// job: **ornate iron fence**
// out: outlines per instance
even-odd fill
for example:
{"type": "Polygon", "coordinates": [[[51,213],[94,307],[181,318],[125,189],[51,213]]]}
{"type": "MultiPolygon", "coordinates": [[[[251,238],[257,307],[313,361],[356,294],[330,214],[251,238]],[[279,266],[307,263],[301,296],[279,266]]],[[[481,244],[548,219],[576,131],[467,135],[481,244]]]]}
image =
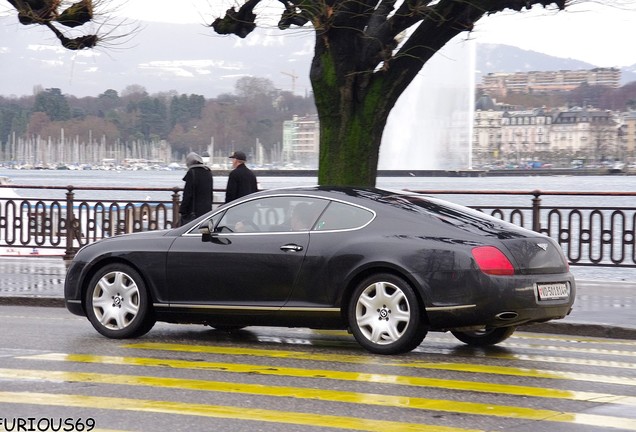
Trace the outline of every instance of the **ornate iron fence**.
{"type": "MultiPolygon", "coordinates": [[[[7,196],[0,194],[0,249],[6,254],[58,254],[69,260],[81,246],[102,238],[125,233],[171,228],[177,220],[181,188],[176,188],[42,186],[0,185],[0,192],[5,189],[36,190],[40,196],[53,195],[49,197],[7,196]],[[166,200],[150,200],[142,196],[151,192],[165,193],[166,200]],[[117,195],[130,197],[123,199],[113,198],[117,195]]],[[[517,225],[549,235],[559,243],[572,264],[587,266],[636,267],[636,208],[633,204],[636,192],[573,192],[529,191],[419,190],[424,194],[438,196],[452,196],[466,200],[466,205],[517,225]],[[586,201],[602,198],[611,205],[564,205],[560,202],[569,197],[586,201]]],[[[453,202],[462,200],[450,198],[453,202]]]]}
{"type": "Polygon", "coordinates": [[[70,259],[80,247],[97,240],[119,234],[171,228],[179,218],[180,188],[95,187],[57,186],[40,186],[9,185],[0,186],[0,190],[37,190],[40,195],[52,195],[52,197],[36,197],[6,194],[0,194],[0,248],[4,254],[35,255],[63,255],[65,259],[70,259]],[[165,193],[166,200],[150,200],[142,196],[154,192],[165,193]],[[140,196],[124,199],[113,198],[118,195],[140,196]],[[91,197],[77,197],[80,192],[91,197]]]}
{"type": "Polygon", "coordinates": [[[591,266],[623,267],[636,268],[636,209],[635,205],[636,192],[563,192],[534,190],[530,191],[461,191],[421,190],[416,192],[437,196],[452,195],[499,197],[499,201],[512,201],[512,198],[528,197],[528,205],[488,205],[478,204],[469,206],[483,212],[523,227],[548,235],[558,242],[572,265],[591,266]],[[574,198],[582,205],[562,205],[557,202],[574,198]],[[597,203],[603,201],[610,205],[589,205],[590,201],[597,203]],[[543,203],[546,198],[551,198],[551,203],[543,203]]]}

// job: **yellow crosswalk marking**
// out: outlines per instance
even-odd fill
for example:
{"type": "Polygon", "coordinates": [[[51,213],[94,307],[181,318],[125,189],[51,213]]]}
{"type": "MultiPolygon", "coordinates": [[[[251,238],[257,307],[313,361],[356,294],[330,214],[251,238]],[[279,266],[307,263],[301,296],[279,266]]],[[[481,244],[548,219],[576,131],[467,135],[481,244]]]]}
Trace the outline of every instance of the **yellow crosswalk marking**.
{"type": "MultiPolygon", "coordinates": [[[[328,390],[300,387],[278,386],[217,381],[163,377],[106,374],[86,372],[38,371],[15,369],[0,369],[0,377],[7,378],[60,382],[76,382],[169,388],[173,389],[245,394],[338,402],[435,411],[451,412],[474,415],[482,415],[529,420],[558,421],[571,421],[578,415],[551,410],[458,401],[369,393],[352,392],[336,390],[328,390]]],[[[606,425],[613,423],[616,417],[602,416],[606,425]]],[[[631,426],[636,427],[636,419],[631,426]]]]}
{"type": "MultiPolygon", "coordinates": [[[[457,401],[390,395],[282,386],[277,386],[163,377],[57,371],[38,371],[15,369],[0,369],[0,378],[6,378],[60,382],[75,382],[154,387],[213,392],[248,394],[262,396],[284,397],[346,403],[457,413],[472,415],[483,415],[537,421],[563,422],[590,425],[602,424],[608,427],[628,426],[636,430],[636,420],[632,420],[615,417],[593,415],[581,416],[575,413],[567,413],[551,410],[457,401]]],[[[631,397],[634,407],[636,402],[631,397]]]]}
{"type": "Polygon", "coordinates": [[[413,368],[418,369],[428,369],[516,376],[525,377],[587,381],[598,383],[616,384],[636,386],[636,379],[612,376],[555,371],[549,371],[537,369],[519,368],[500,366],[492,366],[469,363],[427,362],[421,361],[381,360],[369,355],[365,356],[315,353],[306,351],[273,350],[263,349],[241,348],[207,345],[195,345],[160,343],[136,343],[123,345],[126,348],[150,350],[188,352],[221,355],[253,356],[258,357],[281,358],[300,360],[332,362],[413,368]]]}
{"type": "MultiPolygon", "coordinates": [[[[631,351],[611,349],[588,348],[564,346],[560,345],[531,344],[527,344],[508,342],[504,342],[498,346],[504,346],[508,348],[537,349],[544,351],[553,351],[575,353],[616,356],[631,357],[636,357],[636,351],[631,351]]],[[[633,347],[636,347],[635,343],[633,347]]]]}
{"type": "Polygon", "coordinates": [[[329,428],[340,430],[351,430],[375,432],[379,431],[388,432],[482,432],[477,430],[448,427],[437,425],[418,424],[329,415],[260,409],[250,409],[237,407],[127,398],[115,397],[102,397],[82,395],[37,393],[31,392],[6,392],[0,391],[0,403],[40,405],[128,411],[172,414],[265,422],[329,428]]]}
{"type": "Polygon", "coordinates": [[[242,373],[303,378],[313,378],[421,387],[440,388],[453,390],[503,394],[520,396],[557,399],[616,403],[623,400],[628,404],[634,404],[634,400],[630,397],[599,393],[583,392],[516,385],[420,377],[374,373],[370,373],[282,367],[267,365],[257,365],[200,361],[131,357],[53,353],[21,357],[25,359],[38,360],[136,366],[165,367],[179,369],[189,369],[215,371],[230,373],[242,373]]]}
{"type": "MultiPolygon", "coordinates": [[[[573,365],[590,365],[624,370],[628,376],[636,366],[633,362],[601,360],[608,354],[619,360],[621,356],[631,360],[636,354],[622,349],[603,349],[564,344],[555,347],[547,342],[522,344],[519,338],[513,338],[505,352],[494,350],[456,351],[440,343],[418,348],[418,353],[431,352],[437,356],[452,353],[455,359],[467,358],[464,363],[426,361],[416,356],[392,357],[319,352],[296,350],[150,342],[121,345],[129,353],[165,352],[190,353],[194,360],[129,356],[109,356],[82,354],[19,352],[10,357],[35,362],[72,362],[77,370],[79,363],[128,367],[81,366],[95,371],[31,370],[20,364],[19,368],[0,368],[0,380],[32,390],[19,383],[80,383],[108,386],[109,392],[125,396],[107,397],[22,391],[0,391],[0,406],[13,404],[155,413],[329,428],[336,430],[407,432],[482,432],[476,430],[397,421],[356,418],[346,415],[356,409],[337,409],[345,415],[317,414],[311,407],[305,412],[230,406],[186,403],[178,401],[127,398],[127,391],[115,388],[151,388],[178,395],[188,392],[211,392],[204,400],[232,400],[214,394],[233,394],[240,398],[260,397],[269,403],[281,398],[295,399],[298,406],[313,406],[307,400],[353,407],[371,406],[410,411],[410,419],[426,418],[435,423],[447,413],[479,417],[489,423],[488,417],[511,421],[532,421],[547,424],[578,425],[606,430],[617,429],[636,432],[636,420],[631,409],[636,406],[636,397],[629,394],[636,383],[635,377],[535,369],[536,362],[549,362],[573,365]],[[157,375],[186,375],[178,369],[217,372],[213,377],[235,374],[276,377],[308,380],[299,387],[265,383],[217,381],[157,375]],[[627,395],[549,388],[549,381],[555,388],[566,383],[546,380],[557,380],[622,385],[627,395]],[[447,399],[399,395],[410,391],[407,386],[476,393],[447,399]],[[429,378],[427,370],[467,373],[473,375],[467,380],[429,378]],[[371,392],[328,389],[328,380],[359,383],[356,387],[372,388],[371,392]],[[523,377],[533,379],[531,386],[500,383],[497,377],[523,377]],[[533,361],[530,368],[493,365],[498,359],[513,360],[515,365],[533,361]],[[580,402],[572,409],[572,403],[561,403],[567,411],[560,411],[550,399],[580,402]],[[507,396],[506,405],[487,402],[495,400],[485,394],[507,396]],[[278,366],[277,358],[292,361],[296,367],[278,366]],[[564,357],[539,355],[551,351],[564,352],[564,357]],[[248,357],[259,358],[253,364],[241,363],[248,357]],[[349,364],[348,370],[335,370],[339,364],[349,364]],[[102,369],[118,369],[118,373],[101,373],[102,369]],[[166,368],[155,375],[148,368],[166,368]],[[393,374],[396,369],[414,376],[393,374]],[[325,368],[304,367],[325,363],[325,368]],[[143,368],[148,375],[134,374],[143,368]],[[537,399],[530,403],[525,397],[537,399]]],[[[481,423],[460,423],[469,426],[481,423]]],[[[508,382],[522,382],[508,378],[508,382]]]]}
{"type": "Polygon", "coordinates": [[[512,338],[516,340],[521,340],[525,339],[534,340],[560,341],[569,342],[574,342],[578,344],[598,344],[622,346],[629,346],[633,347],[636,346],[636,341],[625,339],[615,339],[596,337],[591,337],[571,335],[562,335],[543,333],[534,333],[529,330],[527,332],[524,327],[519,327],[512,338]]]}
{"type": "MultiPolygon", "coordinates": [[[[602,360],[568,357],[561,357],[542,355],[537,355],[516,353],[512,352],[508,353],[492,352],[485,353],[479,352],[474,352],[470,355],[475,358],[483,358],[504,360],[517,361],[528,361],[534,364],[539,363],[563,364],[625,369],[636,369],[636,362],[631,362],[606,361],[602,360]]],[[[457,355],[456,352],[450,349],[437,349],[420,347],[417,352],[424,353],[428,353],[438,355],[442,354],[457,355]]]]}

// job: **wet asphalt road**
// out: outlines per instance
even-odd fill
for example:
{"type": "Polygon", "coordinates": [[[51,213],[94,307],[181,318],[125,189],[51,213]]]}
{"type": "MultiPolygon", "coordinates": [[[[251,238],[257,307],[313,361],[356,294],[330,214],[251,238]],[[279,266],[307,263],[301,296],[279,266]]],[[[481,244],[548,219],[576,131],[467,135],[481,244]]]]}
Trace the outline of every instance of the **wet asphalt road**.
{"type": "Polygon", "coordinates": [[[332,430],[464,432],[468,430],[487,431],[541,432],[636,431],[636,341],[519,332],[496,348],[476,349],[467,347],[447,334],[429,334],[422,345],[410,354],[399,356],[377,356],[364,352],[347,333],[256,327],[233,333],[220,332],[202,326],[159,324],[146,336],[137,340],[112,341],[97,334],[86,319],[68,314],[65,309],[0,305],[0,419],[7,429],[21,421],[48,423],[61,420],[73,424],[76,430],[91,430],[140,431],[327,431],[332,430]]]}

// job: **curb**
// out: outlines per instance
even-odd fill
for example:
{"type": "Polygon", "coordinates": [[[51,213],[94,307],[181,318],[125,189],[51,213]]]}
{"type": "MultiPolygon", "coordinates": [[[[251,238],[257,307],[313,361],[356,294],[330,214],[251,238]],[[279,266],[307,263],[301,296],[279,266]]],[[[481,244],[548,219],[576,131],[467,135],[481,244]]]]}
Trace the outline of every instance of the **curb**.
{"type": "Polygon", "coordinates": [[[16,296],[11,297],[0,297],[0,305],[13,306],[20,306],[43,307],[65,307],[65,303],[63,298],[57,297],[38,297],[16,296]]]}
{"type": "Polygon", "coordinates": [[[636,340],[636,328],[623,327],[609,324],[570,323],[562,322],[548,322],[546,323],[532,324],[518,328],[518,331],[555,334],[601,338],[617,339],[636,340]]]}
{"type": "MultiPolygon", "coordinates": [[[[636,340],[636,328],[631,328],[618,326],[607,324],[571,323],[555,321],[551,322],[525,325],[518,328],[517,331],[523,332],[555,334],[614,339],[636,340]]],[[[0,305],[13,306],[48,307],[65,307],[64,299],[60,297],[40,297],[14,296],[12,297],[0,297],[0,305]]]]}

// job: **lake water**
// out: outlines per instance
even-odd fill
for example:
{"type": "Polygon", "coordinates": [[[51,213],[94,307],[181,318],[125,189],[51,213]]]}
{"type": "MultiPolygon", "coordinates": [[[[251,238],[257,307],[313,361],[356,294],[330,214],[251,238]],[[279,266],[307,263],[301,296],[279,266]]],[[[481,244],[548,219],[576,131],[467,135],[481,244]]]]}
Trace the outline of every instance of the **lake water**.
{"type": "MultiPolygon", "coordinates": [[[[378,187],[397,189],[448,191],[466,190],[485,191],[520,191],[529,192],[534,190],[568,192],[636,192],[636,176],[536,176],[517,177],[379,177],[377,183],[378,187]]],[[[81,171],[59,170],[20,170],[0,169],[0,176],[6,176],[16,185],[48,186],[105,187],[149,187],[164,188],[183,187],[182,178],[186,171],[101,171],[93,170],[81,171]]],[[[504,202],[511,205],[530,205],[530,196],[451,195],[439,196],[462,205],[495,205],[504,202]]],[[[610,201],[602,197],[543,197],[544,205],[592,205],[596,206],[615,205],[636,207],[636,200],[632,197],[614,198],[610,201]]],[[[624,280],[636,281],[636,269],[597,268],[579,267],[573,266],[572,271],[578,278],[591,279],[624,280]]],[[[258,183],[262,189],[296,186],[313,185],[317,183],[316,177],[277,177],[261,176],[258,183]]],[[[51,197],[62,198],[64,191],[44,190],[18,189],[18,193],[23,196],[51,197]]],[[[144,198],[155,200],[170,200],[170,192],[152,192],[143,192],[144,198]]],[[[227,176],[214,176],[214,188],[225,189],[227,176]]],[[[97,191],[91,193],[93,199],[113,198],[113,192],[97,191]]],[[[78,193],[77,198],[85,198],[78,193]]],[[[130,198],[122,195],[122,199],[130,198]]]]}
{"type": "MultiPolygon", "coordinates": [[[[515,177],[378,177],[377,187],[419,190],[501,190],[524,191],[540,190],[547,191],[616,191],[636,191],[636,176],[611,175],[601,176],[558,176],[531,175],[515,177]]],[[[163,187],[183,187],[184,170],[169,171],[112,171],[90,170],[79,171],[63,170],[22,170],[0,169],[0,175],[9,177],[15,184],[41,186],[65,186],[70,184],[78,186],[163,187]]],[[[260,176],[259,181],[261,188],[265,189],[292,186],[312,185],[317,183],[317,178],[308,176],[278,177],[260,176]]],[[[227,176],[214,176],[215,188],[225,189],[227,176]]]]}
{"type": "MultiPolygon", "coordinates": [[[[565,188],[580,190],[598,190],[626,191],[636,189],[636,176],[615,175],[595,176],[559,176],[530,175],[513,177],[378,177],[377,186],[388,187],[406,187],[414,189],[423,188],[438,189],[447,188],[476,189],[528,189],[561,190],[565,188]]],[[[163,187],[181,186],[185,170],[163,171],[156,170],[146,171],[63,170],[17,170],[0,168],[0,175],[9,177],[17,184],[37,184],[44,181],[63,186],[70,183],[80,185],[129,185],[130,179],[147,179],[152,182],[152,186],[163,187]]],[[[258,178],[264,187],[274,187],[288,185],[290,181],[302,185],[316,184],[316,177],[269,177],[263,176],[258,178]]],[[[214,176],[224,187],[227,180],[227,176],[214,176]]]]}
{"type": "MultiPolygon", "coordinates": [[[[636,191],[636,176],[535,176],[517,177],[378,177],[377,187],[397,189],[440,191],[456,191],[460,190],[481,191],[517,191],[530,192],[534,190],[569,192],[629,192],[636,191]]],[[[112,171],[90,170],[82,171],[60,170],[20,170],[0,169],[0,175],[9,177],[15,185],[54,186],[64,187],[68,185],[79,187],[147,187],[166,188],[183,187],[183,177],[186,171],[112,171]]],[[[450,194],[438,196],[463,205],[475,206],[500,205],[505,204],[530,206],[531,195],[508,196],[500,195],[462,195],[450,194]]],[[[284,187],[313,185],[317,183],[317,178],[308,176],[260,176],[259,181],[260,188],[267,189],[284,187]]],[[[603,197],[570,196],[566,197],[543,196],[542,205],[568,206],[577,205],[603,205],[603,197]]],[[[133,193],[119,192],[122,199],[170,200],[171,193],[153,191],[133,193]]],[[[112,198],[113,192],[93,191],[89,193],[77,192],[76,197],[80,199],[105,199],[112,198]]],[[[611,205],[636,206],[633,197],[612,198],[611,205]]],[[[38,190],[37,195],[44,198],[54,197],[59,198],[62,191],[48,190],[38,190]]],[[[214,176],[214,185],[215,189],[224,189],[227,182],[227,176],[214,176]]],[[[30,189],[23,189],[17,192],[28,197],[36,192],[30,189]]],[[[217,194],[217,200],[222,200],[223,192],[217,194]]]]}

